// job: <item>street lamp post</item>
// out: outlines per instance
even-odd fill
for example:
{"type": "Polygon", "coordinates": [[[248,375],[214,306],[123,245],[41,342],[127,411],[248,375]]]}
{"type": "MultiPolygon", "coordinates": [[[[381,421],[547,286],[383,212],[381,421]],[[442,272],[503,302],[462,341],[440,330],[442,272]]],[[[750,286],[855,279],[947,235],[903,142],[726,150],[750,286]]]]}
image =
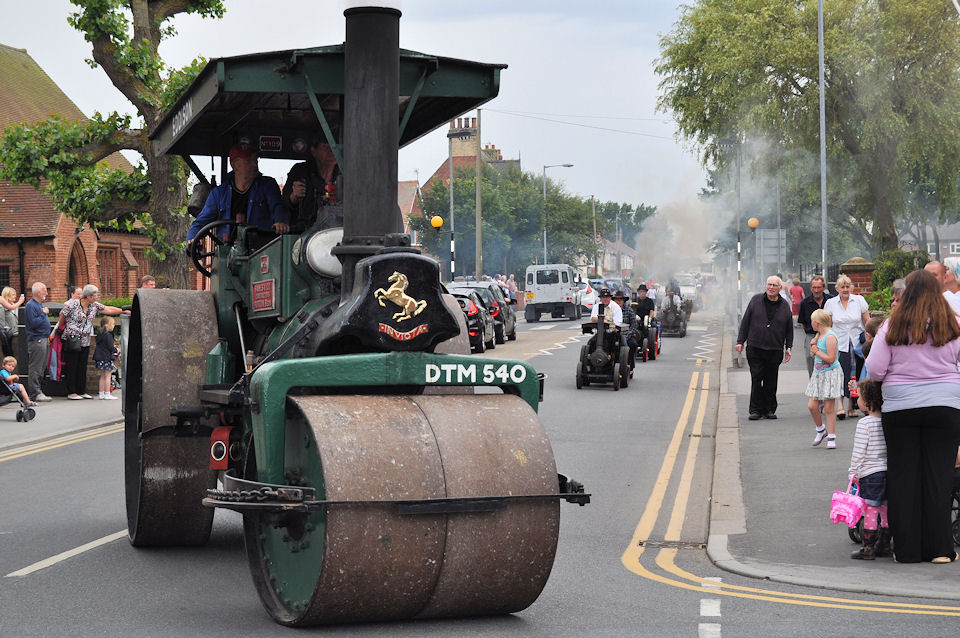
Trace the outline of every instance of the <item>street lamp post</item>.
{"type": "Polygon", "coordinates": [[[743,313],[742,304],[742,259],[741,236],[741,219],[742,215],[741,192],[741,142],[738,140],[720,140],[718,145],[722,148],[736,148],[736,166],[737,226],[737,293],[738,313],[737,320],[739,325],[743,313]]]}
{"type": "Polygon", "coordinates": [[[454,183],[453,150],[452,143],[454,139],[464,140],[469,139],[472,135],[469,131],[460,129],[456,130],[451,129],[447,134],[448,139],[449,183],[450,252],[450,282],[454,281],[455,277],[455,247],[454,224],[454,183]]]}
{"type": "Polygon", "coordinates": [[[544,264],[548,263],[547,254],[547,242],[546,219],[546,169],[554,167],[573,167],[573,164],[569,163],[562,163],[564,164],[544,165],[543,168],[543,176],[542,180],[543,192],[543,212],[542,216],[543,232],[543,238],[544,264]]]}

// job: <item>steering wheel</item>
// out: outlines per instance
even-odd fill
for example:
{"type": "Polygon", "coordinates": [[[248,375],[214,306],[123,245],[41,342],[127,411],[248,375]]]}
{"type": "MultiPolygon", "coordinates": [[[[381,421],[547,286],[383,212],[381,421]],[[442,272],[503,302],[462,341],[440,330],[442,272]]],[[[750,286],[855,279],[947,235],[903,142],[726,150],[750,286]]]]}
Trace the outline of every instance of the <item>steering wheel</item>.
{"type": "Polygon", "coordinates": [[[197,270],[203,275],[208,278],[212,276],[212,271],[208,263],[212,264],[212,258],[216,253],[216,247],[222,246],[225,242],[217,236],[213,229],[228,225],[236,225],[236,221],[231,219],[221,219],[210,223],[203,227],[192,240],[188,254],[197,270]],[[207,238],[211,239],[215,246],[213,250],[204,250],[203,247],[207,238]]]}

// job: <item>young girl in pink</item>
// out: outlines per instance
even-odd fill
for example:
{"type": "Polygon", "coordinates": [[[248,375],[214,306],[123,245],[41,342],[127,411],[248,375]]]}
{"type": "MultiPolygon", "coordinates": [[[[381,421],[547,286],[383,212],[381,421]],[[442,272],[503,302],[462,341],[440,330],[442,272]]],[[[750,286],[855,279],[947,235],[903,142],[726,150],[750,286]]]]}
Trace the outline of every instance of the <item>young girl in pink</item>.
{"type": "Polygon", "coordinates": [[[832,316],[821,308],[811,314],[811,326],[818,334],[810,341],[810,351],[814,358],[814,368],[805,393],[809,397],[808,408],[816,427],[816,433],[811,446],[818,446],[826,437],[828,449],[836,449],[836,415],[835,411],[836,399],[843,396],[843,376],[837,354],[838,350],[838,340],[832,329],[832,316]],[[823,411],[821,415],[820,405],[823,401],[823,411]],[[824,428],[824,418],[827,424],[824,428]]]}
{"type": "Polygon", "coordinates": [[[859,485],[859,495],[867,502],[863,520],[862,548],[851,555],[853,559],[873,560],[877,556],[892,556],[888,524],[886,488],[887,452],[883,430],[881,424],[882,391],[879,383],[869,379],[859,385],[858,409],[867,414],[858,421],[849,471],[850,478],[856,479],[859,485]],[[880,528],[878,532],[878,516],[880,520],[880,528]]]}

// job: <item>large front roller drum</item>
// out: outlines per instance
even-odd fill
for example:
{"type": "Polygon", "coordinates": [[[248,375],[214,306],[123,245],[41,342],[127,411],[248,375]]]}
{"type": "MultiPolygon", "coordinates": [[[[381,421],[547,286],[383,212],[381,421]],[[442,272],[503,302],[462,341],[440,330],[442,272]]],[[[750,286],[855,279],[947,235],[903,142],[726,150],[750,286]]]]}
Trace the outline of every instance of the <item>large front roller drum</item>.
{"type": "MultiPolygon", "coordinates": [[[[509,500],[505,510],[467,513],[399,514],[396,505],[332,505],[307,517],[264,514],[244,516],[247,551],[258,592],[271,615],[282,624],[296,625],[514,613],[531,605],[543,589],[553,565],[559,530],[559,502],[554,498],[509,500]]],[[[556,470],[550,443],[533,409],[518,397],[503,395],[470,396],[324,396],[290,397],[286,434],[286,475],[318,489],[318,499],[366,501],[559,493],[556,470]]]]}
{"type": "Polygon", "coordinates": [[[202,545],[209,539],[214,511],[201,505],[206,489],[215,487],[216,475],[209,468],[209,436],[174,436],[171,426],[177,421],[169,412],[177,406],[199,406],[197,389],[204,379],[206,354],[216,345],[218,338],[217,317],[211,294],[198,290],[138,290],[130,320],[124,392],[126,509],[130,542],[135,546],[202,545]]]}

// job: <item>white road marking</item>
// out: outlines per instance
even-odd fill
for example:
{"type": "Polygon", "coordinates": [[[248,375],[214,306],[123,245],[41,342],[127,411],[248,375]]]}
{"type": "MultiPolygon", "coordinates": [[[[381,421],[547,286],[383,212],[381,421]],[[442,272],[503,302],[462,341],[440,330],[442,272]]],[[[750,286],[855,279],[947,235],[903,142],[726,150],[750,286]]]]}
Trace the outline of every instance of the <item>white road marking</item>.
{"type": "Polygon", "coordinates": [[[545,324],[547,325],[543,325],[536,327],[534,327],[529,329],[530,331],[541,330],[549,330],[553,328],[559,324],[545,324]]]}
{"type": "Polygon", "coordinates": [[[708,326],[694,326],[688,325],[687,330],[690,331],[704,331],[708,330],[708,326]]]}
{"type": "Polygon", "coordinates": [[[698,638],[721,638],[721,625],[717,623],[700,623],[698,626],[698,638]]]}
{"type": "Polygon", "coordinates": [[[707,577],[703,580],[711,581],[711,583],[702,583],[702,587],[706,589],[720,589],[720,584],[722,581],[722,577],[707,577]]]}
{"type": "Polygon", "coordinates": [[[13,572],[6,575],[6,577],[16,577],[25,576],[73,557],[95,548],[109,543],[127,536],[127,529],[101,538],[35,563],[22,569],[13,572]]]}
{"type": "MultiPolygon", "coordinates": [[[[720,599],[700,599],[700,617],[720,618],[721,614],[721,603],[720,599]]],[[[698,638],[720,638],[721,634],[721,625],[718,623],[700,623],[698,626],[698,638]]],[[[714,582],[719,582],[720,578],[711,578],[714,582]]],[[[708,585],[704,584],[704,587],[718,587],[715,585],[708,585]]]]}

